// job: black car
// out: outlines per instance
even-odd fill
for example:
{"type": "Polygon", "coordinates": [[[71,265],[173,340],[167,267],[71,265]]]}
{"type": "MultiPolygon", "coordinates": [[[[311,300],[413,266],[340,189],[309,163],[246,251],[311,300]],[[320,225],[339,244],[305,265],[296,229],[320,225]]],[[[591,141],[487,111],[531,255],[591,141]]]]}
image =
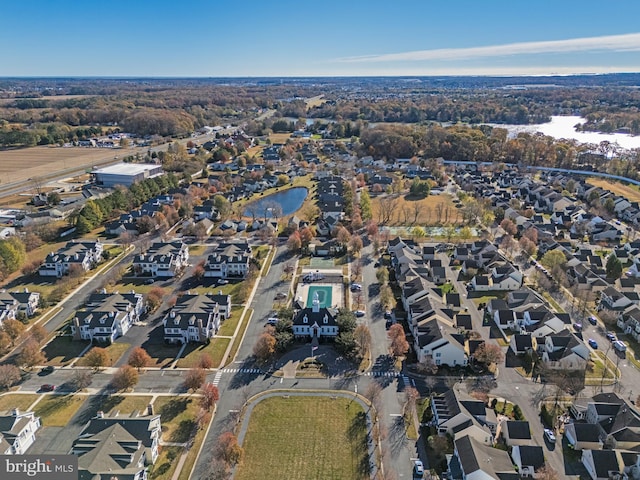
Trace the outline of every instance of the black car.
{"type": "Polygon", "coordinates": [[[588,320],[589,320],[589,322],[593,325],[597,325],[597,321],[596,317],[592,316],[590,316],[588,320]]]}
{"type": "Polygon", "coordinates": [[[54,366],[46,366],[41,369],[41,373],[44,374],[50,374],[54,372],[55,368],[54,366]]]}

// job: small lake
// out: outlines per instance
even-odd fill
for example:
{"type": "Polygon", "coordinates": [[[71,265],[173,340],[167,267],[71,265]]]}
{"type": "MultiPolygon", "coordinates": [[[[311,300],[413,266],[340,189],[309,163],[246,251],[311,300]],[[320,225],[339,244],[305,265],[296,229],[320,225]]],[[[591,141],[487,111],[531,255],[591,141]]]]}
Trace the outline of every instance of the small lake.
{"type": "Polygon", "coordinates": [[[278,204],[282,210],[281,216],[292,214],[301,207],[308,194],[307,188],[303,187],[296,187],[285,190],[251,201],[245,208],[243,215],[249,217],[253,217],[252,212],[255,212],[257,218],[263,218],[272,216],[269,209],[278,204]]]}
{"type": "Polygon", "coordinates": [[[551,122],[533,125],[488,124],[492,126],[507,129],[511,137],[515,137],[518,133],[523,132],[533,133],[539,132],[557,139],[563,138],[576,140],[581,143],[589,143],[598,144],[603,141],[615,142],[624,149],[629,149],[640,148],[640,136],[636,136],[620,133],[613,133],[609,134],[594,132],[580,132],[575,130],[574,125],[587,122],[584,118],[577,116],[551,116],[551,122]]]}

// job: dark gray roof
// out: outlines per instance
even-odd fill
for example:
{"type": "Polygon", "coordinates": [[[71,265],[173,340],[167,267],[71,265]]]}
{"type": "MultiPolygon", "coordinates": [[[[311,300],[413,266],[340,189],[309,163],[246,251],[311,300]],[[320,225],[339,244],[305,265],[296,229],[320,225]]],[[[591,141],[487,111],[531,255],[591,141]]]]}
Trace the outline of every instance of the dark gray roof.
{"type": "Polygon", "coordinates": [[[522,440],[527,439],[531,439],[531,434],[529,424],[529,422],[525,421],[506,421],[506,429],[508,433],[508,437],[511,439],[518,439],[522,440]]]}
{"type": "Polygon", "coordinates": [[[531,466],[535,470],[543,466],[545,462],[543,448],[540,446],[526,445],[514,447],[519,449],[521,462],[521,466],[531,466]]]}

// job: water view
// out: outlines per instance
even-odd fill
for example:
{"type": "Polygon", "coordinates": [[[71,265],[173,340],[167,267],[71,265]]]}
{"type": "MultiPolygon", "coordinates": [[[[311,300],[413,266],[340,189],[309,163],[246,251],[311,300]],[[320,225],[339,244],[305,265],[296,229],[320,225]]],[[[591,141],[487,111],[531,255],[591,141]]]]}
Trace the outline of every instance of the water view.
{"type": "Polygon", "coordinates": [[[257,217],[273,217],[273,207],[280,207],[279,216],[290,215],[299,209],[302,205],[308,194],[307,188],[301,187],[296,187],[272,194],[251,202],[246,207],[243,213],[244,216],[251,217],[255,215],[257,217]]]}
{"type": "Polygon", "coordinates": [[[589,143],[598,144],[603,141],[615,142],[622,148],[627,149],[640,148],[640,136],[634,136],[627,134],[617,133],[607,134],[595,132],[579,132],[574,129],[575,125],[587,122],[583,117],[577,116],[552,116],[551,122],[533,125],[504,125],[490,124],[493,126],[507,129],[511,136],[515,136],[521,132],[528,132],[530,133],[539,132],[557,139],[574,139],[581,143],[589,143]]]}

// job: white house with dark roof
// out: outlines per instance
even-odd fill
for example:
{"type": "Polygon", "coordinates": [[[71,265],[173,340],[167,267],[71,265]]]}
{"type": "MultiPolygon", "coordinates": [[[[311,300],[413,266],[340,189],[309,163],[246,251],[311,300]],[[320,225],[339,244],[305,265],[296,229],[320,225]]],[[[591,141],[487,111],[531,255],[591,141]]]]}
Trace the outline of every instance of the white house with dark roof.
{"type": "Polygon", "coordinates": [[[155,278],[166,278],[175,276],[181,270],[188,265],[189,255],[189,251],[188,246],[180,241],[174,242],[156,242],[144,253],[139,254],[134,257],[133,265],[133,269],[136,275],[149,275],[155,278]]]}
{"type": "Polygon", "coordinates": [[[513,466],[512,461],[507,452],[481,443],[477,441],[469,435],[454,439],[454,454],[449,464],[449,469],[451,473],[451,477],[456,480],[519,480],[519,476],[513,466]]]}
{"type": "Polygon", "coordinates": [[[531,444],[532,440],[529,422],[525,421],[516,421],[505,418],[500,423],[499,430],[500,428],[500,435],[506,445],[512,447],[518,445],[526,445],[531,444]]]}
{"type": "Polygon", "coordinates": [[[481,443],[491,444],[497,429],[497,419],[494,411],[486,406],[484,402],[477,400],[455,391],[452,388],[443,393],[431,396],[431,404],[433,415],[433,421],[440,435],[449,434],[454,436],[458,433],[472,425],[479,427],[485,432],[485,437],[481,443]]]}
{"type": "Polygon", "coordinates": [[[126,334],[133,324],[138,321],[145,309],[143,295],[134,292],[125,294],[115,293],[93,293],[87,301],[85,310],[77,311],[71,323],[71,331],[74,339],[81,340],[88,340],[98,343],[111,343],[117,338],[126,334]]]}
{"type": "Polygon", "coordinates": [[[163,319],[164,335],[165,342],[182,344],[191,343],[206,343],[218,332],[222,320],[219,305],[210,295],[186,294],[179,297],[175,305],[163,319]]]}
{"type": "Polygon", "coordinates": [[[226,279],[241,279],[245,278],[249,270],[250,261],[252,257],[252,253],[251,248],[247,242],[240,242],[236,243],[222,243],[217,246],[213,253],[209,255],[205,264],[204,277],[226,279]]]}
{"type": "Polygon", "coordinates": [[[456,330],[451,326],[434,318],[422,324],[418,325],[414,332],[414,346],[418,359],[419,364],[423,362],[430,356],[436,365],[463,366],[467,365],[468,359],[465,349],[464,335],[458,334],[456,330]]]}
{"type": "Polygon", "coordinates": [[[81,242],[77,242],[73,241],[68,243],[56,252],[49,253],[38,271],[40,276],[53,276],[59,278],[69,273],[71,268],[76,265],[85,272],[90,270],[94,266],[102,260],[103,244],[98,241],[94,242],[85,241],[81,242]]]}
{"type": "Polygon", "coordinates": [[[16,408],[11,411],[0,414],[0,454],[5,455],[24,455],[35,441],[36,437],[36,431],[41,427],[40,418],[36,416],[33,411],[22,412],[16,408]]]}
{"type": "Polygon", "coordinates": [[[557,334],[547,336],[544,343],[544,347],[542,359],[546,366],[551,369],[572,370],[579,370],[584,371],[590,358],[589,348],[571,332],[565,329],[557,334]]]}
{"type": "Polygon", "coordinates": [[[564,437],[574,450],[582,450],[586,449],[593,450],[598,450],[603,448],[603,442],[600,437],[600,429],[598,425],[589,423],[583,423],[573,422],[565,425],[564,437]]]}
{"type": "Polygon", "coordinates": [[[518,468],[518,472],[521,477],[537,479],[539,475],[537,471],[545,465],[544,452],[542,446],[527,444],[519,444],[514,446],[511,452],[511,457],[514,463],[518,468]]]}
{"type": "Polygon", "coordinates": [[[311,307],[304,308],[295,313],[293,319],[293,333],[296,338],[318,338],[322,337],[329,338],[334,338],[338,335],[339,330],[336,319],[338,313],[336,309],[323,307],[321,308],[317,291],[315,292],[311,307]]]}
{"type": "Polygon", "coordinates": [[[73,444],[70,453],[78,456],[78,480],[110,479],[115,478],[123,480],[147,480],[148,476],[147,468],[156,461],[159,455],[159,445],[161,434],[161,426],[160,415],[149,413],[142,416],[131,415],[127,416],[105,416],[102,412],[98,412],[97,416],[89,421],[79,436],[73,444]]]}

